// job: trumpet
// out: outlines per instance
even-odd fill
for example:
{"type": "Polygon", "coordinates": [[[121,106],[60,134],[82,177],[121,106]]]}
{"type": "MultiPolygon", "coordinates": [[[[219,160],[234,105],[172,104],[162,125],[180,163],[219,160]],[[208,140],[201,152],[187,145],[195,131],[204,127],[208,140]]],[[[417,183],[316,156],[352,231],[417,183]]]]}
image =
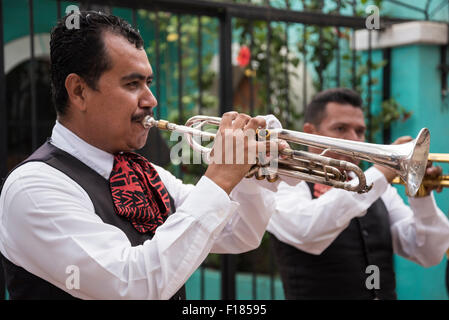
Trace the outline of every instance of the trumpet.
{"type": "MultiPolygon", "coordinates": [[[[441,187],[445,188],[449,187],[449,175],[441,175],[435,178],[430,178],[424,177],[416,195],[414,195],[419,197],[427,195],[426,187],[441,187]]],[[[449,154],[437,153],[431,153],[428,157],[428,161],[445,163],[449,163],[449,154]]],[[[393,178],[392,184],[405,184],[400,177],[393,178]]],[[[449,250],[448,253],[449,255],[449,250]]]]}
{"type": "MultiPolygon", "coordinates": [[[[361,193],[368,192],[373,185],[367,185],[366,178],[362,170],[354,163],[325,156],[326,152],[331,152],[350,157],[354,159],[363,160],[384,166],[394,170],[406,184],[407,191],[413,195],[417,192],[425,173],[430,143],[430,133],[427,128],[423,128],[414,140],[400,145],[382,145],[334,138],[283,129],[259,129],[257,135],[259,139],[281,139],[291,143],[323,149],[324,151],[320,154],[286,148],[279,153],[283,156],[275,159],[276,166],[269,166],[258,161],[248,172],[247,177],[255,176],[259,179],[266,179],[274,182],[278,176],[287,176],[315,183],[323,184],[350,191],[361,193]],[[346,172],[352,172],[358,177],[358,184],[348,182],[346,172]]],[[[185,125],[179,125],[163,120],[156,120],[150,116],[144,117],[142,124],[145,128],[156,127],[163,130],[173,131],[184,134],[192,149],[209,155],[211,149],[203,146],[193,139],[194,136],[214,140],[215,134],[203,130],[204,125],[220,125],[221,118],[198,115],[188,119],[185,125]]]]}

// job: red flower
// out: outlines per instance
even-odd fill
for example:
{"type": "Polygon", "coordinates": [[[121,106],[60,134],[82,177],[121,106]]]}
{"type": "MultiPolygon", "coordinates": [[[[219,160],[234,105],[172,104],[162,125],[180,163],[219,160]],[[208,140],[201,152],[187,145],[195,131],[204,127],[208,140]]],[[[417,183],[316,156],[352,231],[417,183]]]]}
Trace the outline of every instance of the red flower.
{"type": "Polygon", "coordinates": [[[246,46],[241,46],[237,59],[237,61],[240,67],[244,68],[245,67],[249,64],[251,57],[250,49],[246,46]]]}

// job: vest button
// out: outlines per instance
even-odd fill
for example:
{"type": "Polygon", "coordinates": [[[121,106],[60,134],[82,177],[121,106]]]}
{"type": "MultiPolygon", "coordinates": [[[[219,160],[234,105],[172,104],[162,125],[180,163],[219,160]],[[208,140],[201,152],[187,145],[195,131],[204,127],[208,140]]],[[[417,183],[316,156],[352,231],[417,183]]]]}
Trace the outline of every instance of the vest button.
{"type": "Polygon", "coordinates": [[[362,233],[364,237],[367,237],[369,234],[367,230],[362,230],[362,233]]]}

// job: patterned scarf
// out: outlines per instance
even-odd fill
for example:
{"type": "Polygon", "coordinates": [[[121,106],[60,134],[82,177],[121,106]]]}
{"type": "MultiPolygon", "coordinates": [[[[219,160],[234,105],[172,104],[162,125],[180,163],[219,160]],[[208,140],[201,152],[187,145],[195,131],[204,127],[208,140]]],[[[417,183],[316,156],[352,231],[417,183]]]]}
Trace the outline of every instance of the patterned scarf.
{"type": "Polygon", "coordinates": [[[170,204],[169,195],[156,170],[147,159],[137,154],[130,152],[117,154],[114,158],[114,163],[109,182],[116,213],[128,219],[137,230],[141,233],[150,232],[153,237],[157,227],[164,223],[171,211],[170,204]]]}

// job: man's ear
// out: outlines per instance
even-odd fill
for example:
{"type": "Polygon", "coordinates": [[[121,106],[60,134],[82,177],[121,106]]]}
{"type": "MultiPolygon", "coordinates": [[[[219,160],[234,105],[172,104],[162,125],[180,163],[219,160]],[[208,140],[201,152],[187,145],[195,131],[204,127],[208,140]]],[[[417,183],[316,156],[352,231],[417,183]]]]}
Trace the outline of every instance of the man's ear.
{"type": "Polygon", "coordinates": [[[67,89],[69,103],[76,109],[80,111],[85,111],[86,107],[85,100],[86,102],[86,91],[87,85],[83,79],[78,75],[74,73],[70,73],[66,78],[65,83],[66,91],[67,89]]]}
{"type": "Polygon", "coordinates": [[[317,132],[317,130],[314,124],[307,122],[305,124],[304,122],[303,128],[303,132],[311,134],[316,134],[317,132]]]}

